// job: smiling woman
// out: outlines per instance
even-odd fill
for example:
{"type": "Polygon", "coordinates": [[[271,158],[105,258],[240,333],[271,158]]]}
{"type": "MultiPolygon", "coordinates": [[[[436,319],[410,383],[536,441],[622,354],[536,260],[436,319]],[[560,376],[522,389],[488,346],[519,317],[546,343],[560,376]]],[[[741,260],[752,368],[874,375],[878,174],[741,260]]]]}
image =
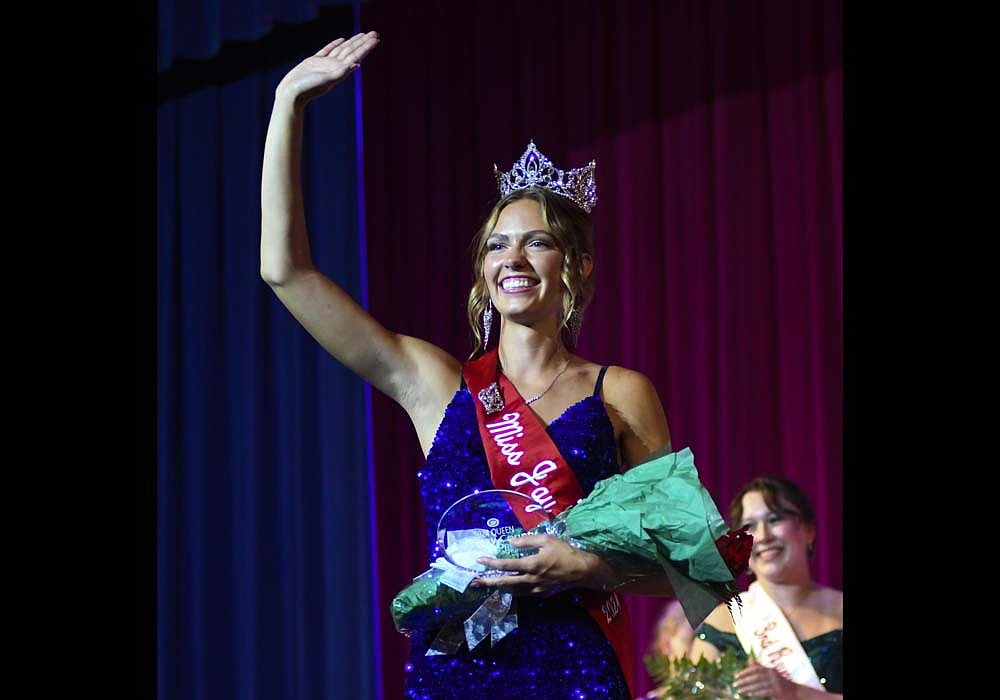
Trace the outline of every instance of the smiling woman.
{"type": "MultiPolygon", "coordinates": [[[[278,84],[265,144],[261,193],[261,276],[297,320],[332,356],[398,403],[409,414],[427,461],[418,474],[427,518],[430,562],[439,555],[434,530],[444,511],[466,495],[492,489],[515,489],[556,516],[593,492],[596,484],[670,449],[670,432],[660,399],[650,380],[638,371],[591,362],[574,353],[584,313],[593,295],[593,226],[590,213],[597,200],[595,161],[573,170],[560,170],[531,143],[509,171],[493,170],[501,197],[477,233],[467,314],[475,342],[464,364],[433,344],[386,329],[313,264],[303,208],[301,146],[305,107],[351,75],[381,40],[375,31],[333,41],[293,68],[278,84]]],[[[535,535],[508,540],[524,556],[482,563],[497,575],[472,582],[516,601],[515,634],[492,635],[490,644],[471,644],[464,635],[442,640],[443,628],[412,631],[406,693],[413,698],[492,697],[597,697],[618,700],[631,698],[631,630],[621,593],[673,596],[666,574],[635,581],[598,556],[551,535],[535,535]]],[[[688,516],[690,530],[709,529],[704,517],[688,516]]]]}
{"type": "Polygon", "coordinates": [[[842,697],[842,659],[843,595],[841,591],[817,583],[811,575],[809,563],[815,549],[817,526],[812,506],[807,496],[797,484],[785,477],[767,476],[753,479],[741,488],[730,505],[729,520],[732,527],[746,527],[754,540],[749,566],[756,579],[742,596],[742,615],[733,619],[726,607],[717,608],[698,630],[690,651],[690,658],[716,660],[726,649],[732,649],[740,660],[750,663],[736,675],[736,688],[745,695],[764,698],[799,699],[842,697]]]}
{"type": "Polygon", "coordinates": [[[497,227],[487,240],[487,249],[483,264],[483,274],[490,299],[496,299],[495,307],[500,316],[527,325],[559,320],[564,326],[566,314],[561,313],[563,305],[561,277],[561,269],[565,258],[553,235],[546,230],[539,205],[531,199],[520,199],[504,208],[497,222],[497,227]]]}
{"type": "MultiPolygon", "coordinates": [[[[505,300],[496,287],[503,281],[502,292],[509,295],[520,289],[532,287],[543,281],[530,272],[536,261],[548,271],[554,267],[556,275],[547,286],[560,292],[559,332],[566,347],[574,347],[582,324],[583,314],[593,295],[593,226],[588,212],[559,195],[539,185],[513,190],[497,203],[479,231],[473,263],[477,278],[469,294],[468,314],[476,345],[472,356],[498,346],[499,333],[491,337],[486,331],[500,313],[494,305],[505,300]]],[[[522,160],[537,150],[532,142],[522,160]]]]}

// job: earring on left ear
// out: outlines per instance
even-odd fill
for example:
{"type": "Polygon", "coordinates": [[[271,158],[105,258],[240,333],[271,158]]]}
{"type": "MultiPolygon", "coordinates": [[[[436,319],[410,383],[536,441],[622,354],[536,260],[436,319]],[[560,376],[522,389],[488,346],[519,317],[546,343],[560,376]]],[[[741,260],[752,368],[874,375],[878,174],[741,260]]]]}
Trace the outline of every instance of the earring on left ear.
{"type": "Polygon", "coordinates": [[[807,546],[807,553],[809,557],[812,557],[814,554],[815,545],[813,540],[813,542],[809,542],[807,546]]]}
{"type": "Polygon", "coordinates": [[[492,323],[493,310],[492,301],[490,297],[482,314],[482,321],[484,330],[484,334],[482,344],[484,352],[488,344],[492,323]]]}
{"type": "Polygon", "coordinates": [[[574,347],[577,345],[580,331],[582,326],[583,318],[583,311],[578,307],[574,307],[567,319],[567,326],[570,332],[572,343],[574,347]]]}

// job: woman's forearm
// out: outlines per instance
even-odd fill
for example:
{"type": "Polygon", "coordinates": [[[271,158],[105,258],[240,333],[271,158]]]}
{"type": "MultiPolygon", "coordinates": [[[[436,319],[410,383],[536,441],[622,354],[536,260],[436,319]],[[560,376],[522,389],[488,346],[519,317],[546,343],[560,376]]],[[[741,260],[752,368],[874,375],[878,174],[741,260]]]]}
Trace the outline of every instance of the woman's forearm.
{"type": "Polygon", "coordinates": [[[262,169],[261,208],[261,277],[271,285],[282,285],[295,271],[307,268],[312,264],[304,213],[301,183],[301,163],[302,135],[304,104],[296,104],[296,99],[284,93],[279,86],[276,94],[266,138],[262,169]]]}

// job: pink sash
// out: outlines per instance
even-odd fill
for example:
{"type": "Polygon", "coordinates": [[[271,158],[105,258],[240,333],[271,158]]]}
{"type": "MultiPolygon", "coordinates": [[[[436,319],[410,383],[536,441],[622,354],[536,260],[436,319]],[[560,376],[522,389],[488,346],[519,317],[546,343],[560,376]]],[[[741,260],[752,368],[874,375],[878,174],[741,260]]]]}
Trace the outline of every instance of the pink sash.
{"type": "MultiPolygon", "coordinates": [[[[580,483],[539,420],[529,408],[512,383],[499,371],[496,348],[464,366],[463,375],[475,399],[478,423],[494,486],[499,489],[512,489],[530,497],[541,507],[556,515],[584,497],[580,483]]],[[[613,592],[582,589],[576,593],[587,611],[599,625],[611,643],[631,693],[635,696],[632,673],[631,633],[628,615],[623,599],[613,592]]]]}

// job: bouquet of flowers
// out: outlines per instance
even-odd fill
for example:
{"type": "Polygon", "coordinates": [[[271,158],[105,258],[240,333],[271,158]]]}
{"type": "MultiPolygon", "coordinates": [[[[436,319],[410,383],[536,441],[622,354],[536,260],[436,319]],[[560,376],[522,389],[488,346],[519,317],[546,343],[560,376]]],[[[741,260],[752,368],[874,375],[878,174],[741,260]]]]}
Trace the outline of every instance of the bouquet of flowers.
{"type": "MultiPolygon", "coordinates": [[[[465,620],[467,630],[476,628],[475,635],[466,637],[470,646],[490,630],[490,623],[516,627],[516,616],[508,615],[511,602],[509,593],[502,599],[499,591],[466,588],[473,578],[489,574],[473,561],[479,556],[513,558],[533,553],[512,547],[506,540],[524,534],[549,534],[605,558],[622,574],[631,578],[664,572],[692,627],[697,627],[718,603],[731,600],[737,593],[732,581],[746,568],[753,539],[745,531],[730,531],[699,479],[690,448],[658,456],[598,483],[590,494],[575,505],[529,529],[508,526],[499,537],[485,530],[467,530],[468,538],[447,549],[448,559],[439,559],[394,598],[391,609],[396,629],[404,633],[417,628],[432,629],[465,620]]],[[[453,635],[453,643],[461,643],[460,635],[453,635]]]]}
{"type": "Polygon", "coordinates": [[[660,654],[647,654],[644,658],[646,668],[656,683],[655,688],[645,695],[645,698],[664,700],[737,700],[745,697],[738,692],[734,685],[735,675],[743,666],[736,656],[732,649],[726,649],[718,660],[711,662],[702,657],[697,663],[686,657],[673,658],[660,654]]]}

